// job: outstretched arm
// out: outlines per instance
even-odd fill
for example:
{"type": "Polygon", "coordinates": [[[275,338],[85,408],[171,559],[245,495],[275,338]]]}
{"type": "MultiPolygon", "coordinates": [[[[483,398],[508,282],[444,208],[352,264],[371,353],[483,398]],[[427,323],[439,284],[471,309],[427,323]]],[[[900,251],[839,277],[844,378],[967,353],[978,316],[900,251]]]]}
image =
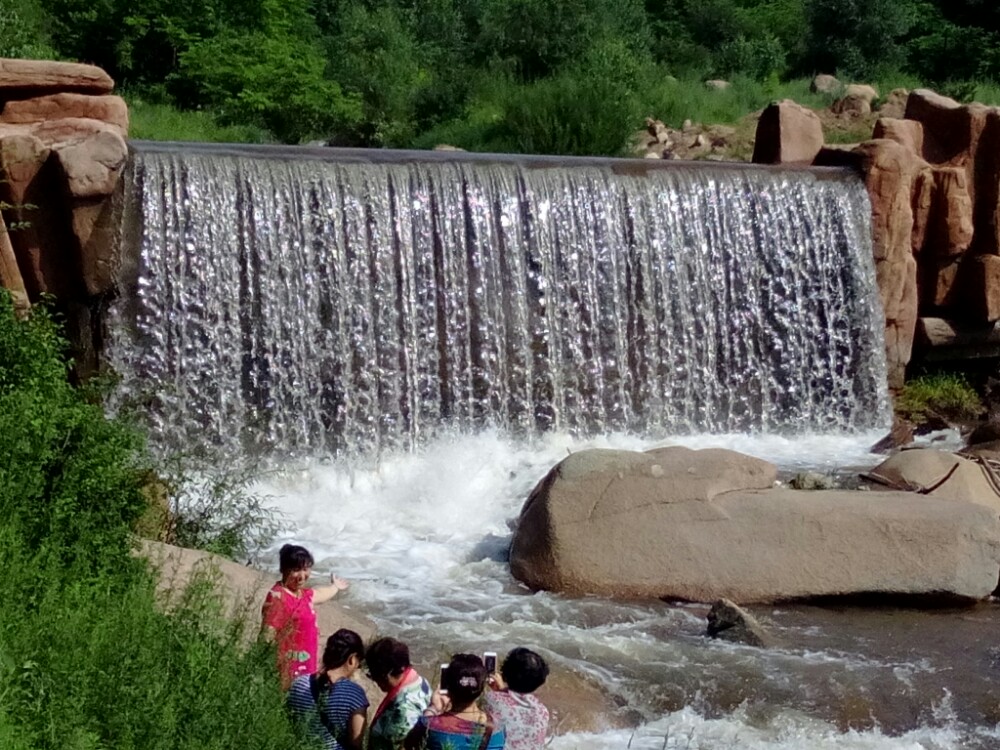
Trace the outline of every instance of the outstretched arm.
{"type": "Polygon", "coordinates": [[[347,589],[350,585],[346,580],[331,574],[330,581],[330,585],[318,586],[313,589],[313,603],[321,603],[333,599],[338,593],[347,589]]]}

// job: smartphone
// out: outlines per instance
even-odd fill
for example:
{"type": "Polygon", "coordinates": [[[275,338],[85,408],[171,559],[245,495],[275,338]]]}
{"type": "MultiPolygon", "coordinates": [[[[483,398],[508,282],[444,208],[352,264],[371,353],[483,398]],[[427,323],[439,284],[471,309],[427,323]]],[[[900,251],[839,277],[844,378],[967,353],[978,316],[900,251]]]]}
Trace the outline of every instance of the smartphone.
{"type": "Polygon", "coordinates": [[[491,651],[483,652],[483,661],[488,675],[496,674],[497,658],[497,654],[491,651]]]}
{"type": "Polygon", "coordinates": [[[440,666],[439,689],[440,694],[448,695],[448,690],[444,686],[445,676],[449,667],[449,663],[444,663],[440,666]]]}

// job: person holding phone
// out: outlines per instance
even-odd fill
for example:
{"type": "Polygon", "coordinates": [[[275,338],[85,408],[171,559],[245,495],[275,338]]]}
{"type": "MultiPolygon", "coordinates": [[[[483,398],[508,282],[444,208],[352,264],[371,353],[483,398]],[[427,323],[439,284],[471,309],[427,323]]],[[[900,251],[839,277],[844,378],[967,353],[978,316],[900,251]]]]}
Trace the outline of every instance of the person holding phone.
{"type": "Polygon", "coordinates": [[[424,712],[417,724],[405,739],[404,750],[503,750],[505,743],[504,727],[488,712],[480,708],[477,703],[485,688],[488,676],[484,663],[476,654],[455,654],[442,674],[442,689],[435,693],[432,706],[424,712]]]}
{"type": "Polygon", "coordinates": [[[311,553],[303,546],[287,544],[279,550],[279,564],[281,579],[269,590],[262,608],[262,636],[267,640],[275,642],[277,647],[277,664],[281,680],[282,689],[287,690],[297,676],[315,673],[318,668],[319,633],[314,605],[331,599],[350,585],[344,580],[332,575],[330,585],[313,588],[305,588],[315,562],[311,553]]]}
{"type": "Polygon", "coordinates": [[[486,695],[485,704],[488,710],[502,722],[506,730],[508,750],[537,750],[544,747],[549,726],[550,715],[548,709],[533,693],[546,681],[549,671],[547,664],[541,656],[526,648],[514,648],[505,658],[499,675],[491,674],[490,685],[492,689],[486,695]]]}
{"type": "Polygon", "coordinates": [[[366,654],[368,676],[386,695],[374,713],[369,733],[368,750],[400,750],[407,735],[418,721],[423,711],[430,705],[432,692],[429,683],[411,667],[409,650],[406,644],[392,638],[385,637],[377,640],[368,647],[366,654]]]}

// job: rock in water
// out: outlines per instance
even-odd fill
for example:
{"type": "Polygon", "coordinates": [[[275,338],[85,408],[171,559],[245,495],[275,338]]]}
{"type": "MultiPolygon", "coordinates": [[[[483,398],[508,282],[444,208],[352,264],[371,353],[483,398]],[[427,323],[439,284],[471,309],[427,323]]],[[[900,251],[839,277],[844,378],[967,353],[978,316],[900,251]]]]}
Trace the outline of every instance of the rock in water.
{"type": "Polygon", "coordinates": [[[774,645],[774,640],[759,622],[749,613],[728,599],[720,599],[714,603],[707,616],[708,624],[706,634],[711,637],[752,646],[764,648],[774,645]]]}
{"type": "Polygon", "coordinates": [[[511,548],[511,569],[514,576],[532,588],[603,596],[703,601],[727,598],[740,604],[854,594],[945,595],[974,600],[991,595],[1000,574],[1000,520],[995,509],[913,493],[772,489],[777,469],[766,462],[726,450],[695,451],[674,447],[642,453],[604,450],[580,451],[563,460],[536,487],[523,508],[511,548]]]}

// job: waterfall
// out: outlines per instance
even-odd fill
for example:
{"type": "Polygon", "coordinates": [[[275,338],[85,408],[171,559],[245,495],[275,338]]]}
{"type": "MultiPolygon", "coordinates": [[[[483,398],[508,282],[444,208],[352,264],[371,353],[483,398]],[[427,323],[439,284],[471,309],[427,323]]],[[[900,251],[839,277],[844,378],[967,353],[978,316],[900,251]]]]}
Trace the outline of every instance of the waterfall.
{"type": "Polygon", "coordinates": [[[135,276],[107,317],[106,360],[121,377],[119,399],[144,404],[157,440],[180,445],[211,443],[222,449],[311,454],[412,448],[443,430],[474,430],[491,425],[518,435],[554,429],[580,434],[625,431],[654,436],[698,432],[802,432],[868,429],[885,423],[888,415],[881,317],[874,281],[867,196],[858,178],[846,173],[742,168],[709,163],[648,169],[641,161],[459,158],[336,158],[336,151],[274,150],[140,146],[134,152],[128,200],[137,219],[129,233],[135,276]]]}

